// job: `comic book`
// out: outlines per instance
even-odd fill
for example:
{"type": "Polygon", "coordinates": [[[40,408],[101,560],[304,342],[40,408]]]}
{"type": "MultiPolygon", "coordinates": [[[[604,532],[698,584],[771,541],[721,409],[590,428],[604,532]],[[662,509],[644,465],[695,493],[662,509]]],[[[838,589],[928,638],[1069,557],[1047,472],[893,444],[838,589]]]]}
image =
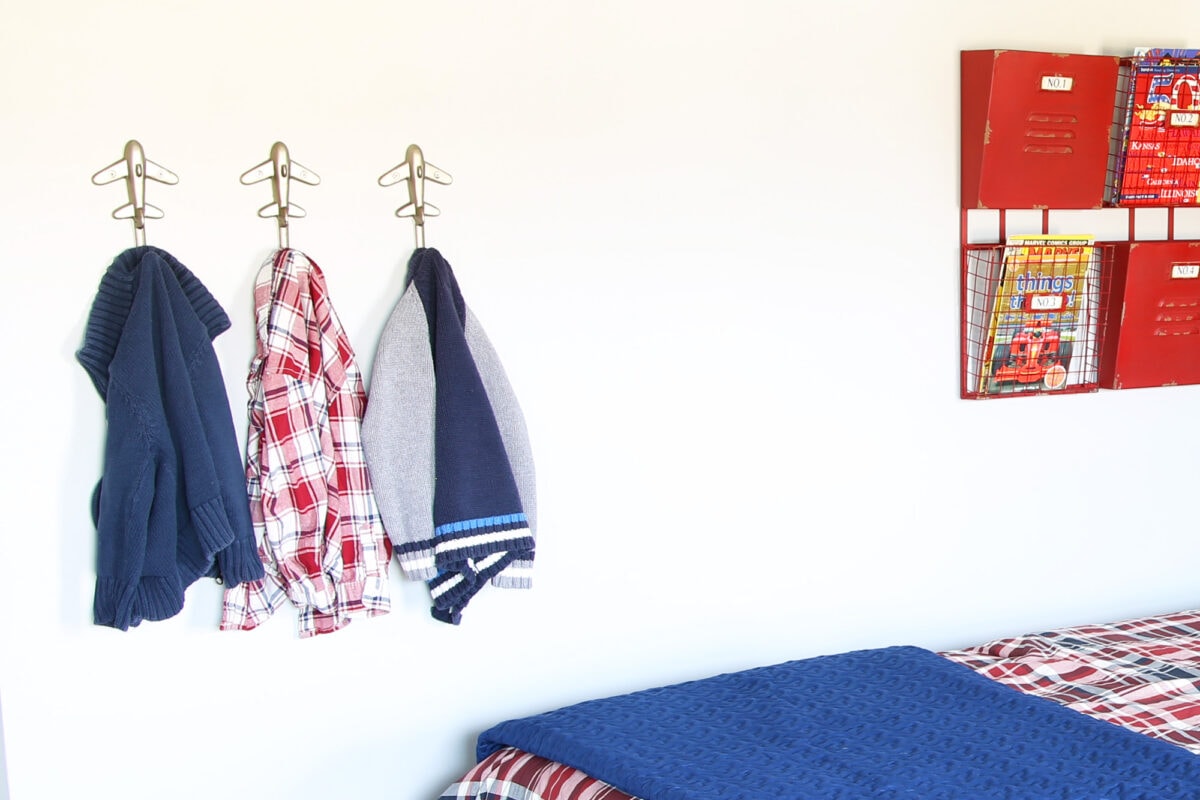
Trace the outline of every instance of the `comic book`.
{"type": "Polygon", "coordinates": [[[1002,267],[987,330],[980,374],[979,394],[993,395],[1029,391],[1057,390],[1096,379],[1095,345],[1097,333],[1098,309],[1094,298],[1098,285],[1100,260],[1093,237],[1085,235],[1011,235],[1005,244],[1002,267]]]}
{"type": "Polygon", "coordinates": [[[1127,206],[1176,205],[1197,204],[1200,193],[1200,49],[1137,48],[1133,60],[1129,80],[1129,93],[1122,146],[1119,154],[1117,204],[1127,206]]]}

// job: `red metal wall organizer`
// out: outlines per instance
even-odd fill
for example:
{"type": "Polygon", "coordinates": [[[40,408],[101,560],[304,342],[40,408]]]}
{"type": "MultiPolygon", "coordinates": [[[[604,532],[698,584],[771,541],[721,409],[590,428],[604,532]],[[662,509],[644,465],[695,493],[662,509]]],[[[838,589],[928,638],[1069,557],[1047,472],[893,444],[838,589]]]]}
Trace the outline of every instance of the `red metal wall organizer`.
{"type": "MultiPolygon", "coordinates": [[[[1175,239],[1175,207],[1198,202],[1194,188],[1152,196],[1154,186],[1200,187],[1200,62],[1192,58],[1189,70],[1172,63],[1171,82],[1136,58],[1001,50],[980,50],[961,53],[961,397],[974,399],[1075,393],[1114,389],[1200,383],[1200,242],[1175,239]],[[1096,241],[1088,253],[1086,280],[1074,284],[1055,268],[1017,263],[1008,232],[1010,213],[1023,210],[1023,225],[1028,229],[1030,209],[1040,214],[1040,234],[1050,235],[1053,210],[1125,208],[1128,233],[1123,239],[1096,241]],[[1138,236],[1136,206],[1165,208],[1165,239],[1144,240],[1138,236]],[[992,214],[994,235],[982,241],[969,241],[971,214],[992,214]],[[1157,90],[1162,102],[1152,108],[1141,101],[1157,90]],[[1063,305],[1072,310],[1069,324],[1060,321],[1063,305]],[[1012,297],[1016,284],[1026,293],[1012,297]]],[[[1071,236],[1089,231],[1066,230],[1071,236]]]]}

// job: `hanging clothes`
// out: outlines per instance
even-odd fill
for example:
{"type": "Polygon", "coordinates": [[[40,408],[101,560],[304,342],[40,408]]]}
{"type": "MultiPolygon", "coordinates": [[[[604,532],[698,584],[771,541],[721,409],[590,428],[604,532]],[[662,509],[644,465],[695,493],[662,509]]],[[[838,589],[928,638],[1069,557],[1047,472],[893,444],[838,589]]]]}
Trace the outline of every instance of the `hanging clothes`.
{"type": "Polygon", "coordinates": [[[363,425],[364,448],[384,523],[406,577],[427,581],[433,601],[431,615],[442,621],[458,625],[463,608],[486,583],[509,588],[528,588],[535,549],[536,501],[534,466],[524,418],[500,361],[477,319],[466,306],[450,265],[435,248],[418,248],[410,258],[406,289],[392,312],[379,343],[372,372],[371,395],[363,425]]]}
{"type": "Polygon", "coordinates": [[[105,402],[107,427],[102,478],[92,497],[92,511],[97,530],[97,579],[94,601],[94,623],[125,630],[145,620],[162,620],[176,615],[183,607],[187,587],[202,577],[218,578],[231,588],[262,577],[228,397],[212,341],[231,326],[228,316],[203,284],[184,265],[164,250],[142,245],[120,253],[104,275],[88,319],[84,342],[76,356],[105,402]]]}
{"type": "Polygon", "coordinates": [[[357,614],[378,615],[390,611],[388,572],[391,550],[375,501],[364,458],[360,430],[366,399],[362,376],[342,326],[330,302],[324,277],[317,264],[299,251],[288,248],[275,251],[258,272],[255,288],[257,346],[246,383],[251,397],[245,481],[266,578],[225,591],[222,630],[250,630],[261,624],[289,599],[299,610],[299,635],[304,638],[340,630],[357,614]]]}

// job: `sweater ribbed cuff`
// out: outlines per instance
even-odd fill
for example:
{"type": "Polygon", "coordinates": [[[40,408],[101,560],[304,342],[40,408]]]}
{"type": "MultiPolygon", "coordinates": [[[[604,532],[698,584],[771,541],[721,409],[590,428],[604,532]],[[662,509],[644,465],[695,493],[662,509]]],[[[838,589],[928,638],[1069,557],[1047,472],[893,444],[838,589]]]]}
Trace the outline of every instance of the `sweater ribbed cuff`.
{"type": "Polygon", "coordinates": [[[512,563],[517,554],[508,552],[496,552],[478,560],[468,558],[451,569],[443,572],[428,583],[434,603],[431,612],[435,619],[457,625],[461,619],[461,613],[471,598],[512,563]]]}
{"type": "Polygon", "coordinates": [[[95,624],[126,630],[137,625],[144,620],[157,621],[173,617],[183,609],[184,591],[178,580],[161,576],[146,576],[135,582],[122,579],[101,577],[97,579],[93,608],[95,624]]]}
{"type": "Polygon", "coordinates": [[[224,549],[216,553],[221,577],[227,587],[231,587],[247,581],[257,580],[264,577],[264,568],[257,548],[252,541],[237,539],[224,549]]]}
{"type": "Polygon", "coordinates": [[[532,580],[533,554],[529,553],[527,558],[517,558],[491,579],[491,584],[499,588],[528,589],[532,587],[532,580]]]}
{"type": "Polygon", "coordinates": [[[471,598],[490,582],[515,589],[522,584],[517,572],[499,578],[514,561],[533,562],[534,541],[523,514],[512,514],[439,526],[436,530],[436,566],[439,574],[427,582],[434,602],[431,611],[435,619],[456,625],[461,619],[461,613],[471,598]]]}
{"type": "Polygon", "coordinates": [[[432,540],[419,543],[407,543],[395,545],[395,552],[403,573],[408,579],[427,581],[437,577],[437,571],[434,547],[432,540]]]}
{"type": "Polygon", "coordinates": [[[235,536],[222,501],[218,496],[191,508],[191,517],[205,557],[210,563],[213,556],[231,544],[234,540],[235,536]]]}
{"type": "Polygon", "coordinates": [[[466,559],[481,560],[498,553],[525,554],[533,551],[535,544],[523,513],[439,526],[435,531],[436,567],[442,571],[453,570],[466,559]]]}

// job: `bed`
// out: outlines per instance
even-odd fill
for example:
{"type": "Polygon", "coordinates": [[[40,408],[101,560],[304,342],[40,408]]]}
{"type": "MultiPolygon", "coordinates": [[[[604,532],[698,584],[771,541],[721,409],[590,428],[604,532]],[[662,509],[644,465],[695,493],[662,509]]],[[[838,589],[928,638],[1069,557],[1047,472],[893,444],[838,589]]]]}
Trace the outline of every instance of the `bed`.
{"type": "Polygon", "coordinates": [[[982,800],[1199,800],[1200,789],[1200,611],[1186,611],[996,640],[976,647],[937,653],[911,647],[891,647],[811,658],[581,703],[530,717],[502,722],[478,736],[477,765],[444,791],[439,800],[732,800],[736,798],[982,800]]]}

